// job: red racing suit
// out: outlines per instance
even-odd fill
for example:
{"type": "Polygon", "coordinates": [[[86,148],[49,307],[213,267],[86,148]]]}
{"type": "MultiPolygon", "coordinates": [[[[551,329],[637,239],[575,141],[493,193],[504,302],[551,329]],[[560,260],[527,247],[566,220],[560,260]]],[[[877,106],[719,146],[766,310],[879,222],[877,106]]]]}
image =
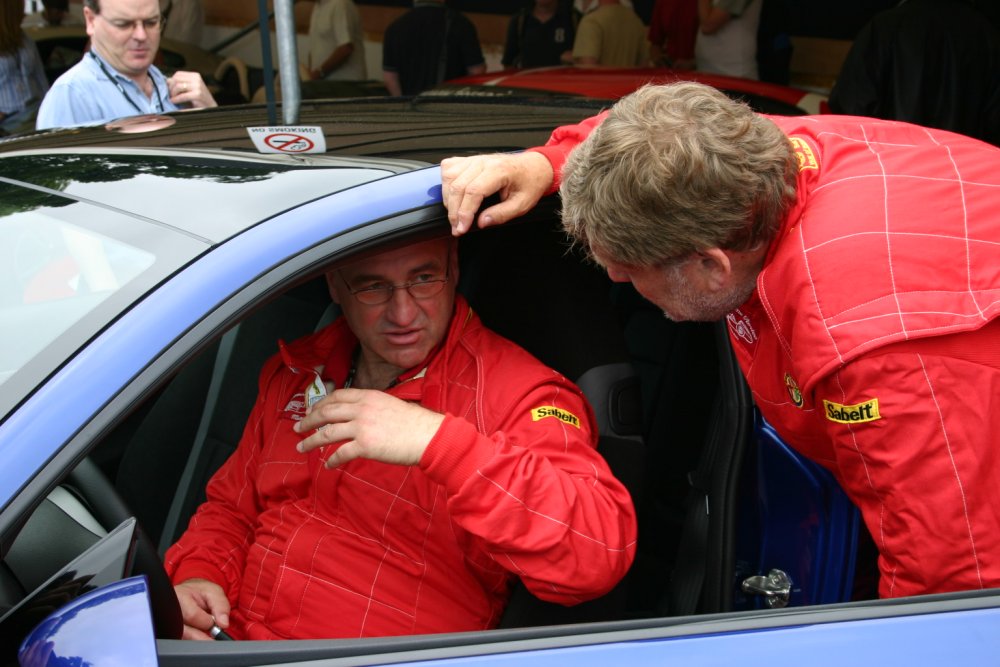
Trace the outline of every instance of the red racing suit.
{"type": "MultiPolygon", "coordinates": [[[[789,138],[798,159],[797,200],[770,247],[752,299],[728,316],[731,341],[760,411],[790,446],[830,469],[858,508],[879,549],[880,596],[887,597],[1000,586],[1000,379],[1000,149],[953,133],[852,116],[770,117],[789,138]]],[[[535,149],[548,157],[558,175],[566,155],[603,117],[556,130],[546,147],[535,149]]]]}
{"type": "Polygon", "coordinates": [[[206,502],[197,511],[183,537],[166,552],[166,568],[175,584],[197,576],[222,584],[232,605],[231,634],[242,639],[355,637],[488,629],[499,621],[515,574],[540,598],[568,605],[606,593],[625,575],[635,553],[635,518],[631,498],[595,449],[596,431],[590,406],[574,385],[509,341],[486,329],[460,296],[445,341],[422,368],[406,374],[388,393],[447,415],[417,466],[398,466],[359,458],[333,470],[324,469],[319,449],[300,455],[292,425],[304,415],[305,391],[318,368],[323,378],[343,386],[357,341],[343,320],[285,347],[265,364],[260,376],[259,395],[238,448],[208,483],[206,502]]]}

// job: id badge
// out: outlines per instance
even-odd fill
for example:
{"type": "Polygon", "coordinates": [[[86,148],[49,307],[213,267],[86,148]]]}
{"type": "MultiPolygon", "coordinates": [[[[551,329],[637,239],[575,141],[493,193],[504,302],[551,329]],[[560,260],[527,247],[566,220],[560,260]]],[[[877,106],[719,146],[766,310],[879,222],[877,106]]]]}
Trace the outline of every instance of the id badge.
{"type": "Polygon", "coordinates": [[[313,378],[305,393],[307,410],[312,408],[318,402],[335,389],[335,384],[330,381],[324,382],[318,373],[313,370],[313,378]]]}

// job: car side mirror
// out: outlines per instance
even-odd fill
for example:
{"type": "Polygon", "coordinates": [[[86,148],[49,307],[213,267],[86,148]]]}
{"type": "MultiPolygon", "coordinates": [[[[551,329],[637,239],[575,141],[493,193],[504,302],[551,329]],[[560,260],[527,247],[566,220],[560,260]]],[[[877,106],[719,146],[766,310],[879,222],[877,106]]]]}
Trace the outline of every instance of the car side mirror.
{"type": "Polygon", "coordinates": [[[54,664],[119,664],[140,667],[157,667],[155,635],[152,618],[148,585],[145,576],[137,576],[111,583],[86,593],[57,609],[31,631],[24,640],[18,653],[20,667],[41,667],[54,664]]]}

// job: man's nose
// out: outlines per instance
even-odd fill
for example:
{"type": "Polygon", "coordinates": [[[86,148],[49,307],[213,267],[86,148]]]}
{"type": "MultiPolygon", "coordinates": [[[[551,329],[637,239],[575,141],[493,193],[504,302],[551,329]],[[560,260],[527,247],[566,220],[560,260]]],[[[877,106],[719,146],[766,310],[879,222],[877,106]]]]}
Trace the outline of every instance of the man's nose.
{"type": "Polygon", "coordinates": [[[389,302],[387,304],[386,312],[388,319],[397,324],[408,324],[415,316],[416,311],[418,310],[416,300],[405,287],[396,287],[392,292],[389,302]]]}

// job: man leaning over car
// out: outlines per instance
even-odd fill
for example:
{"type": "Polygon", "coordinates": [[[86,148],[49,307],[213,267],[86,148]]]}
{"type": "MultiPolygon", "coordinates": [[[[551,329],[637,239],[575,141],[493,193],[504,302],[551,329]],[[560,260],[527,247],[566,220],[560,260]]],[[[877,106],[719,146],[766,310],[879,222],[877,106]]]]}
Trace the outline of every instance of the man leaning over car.
{"type": "Polygon", "coordinates": [[[618,101],[608,113],[554,131],[546,145],[522,153],[450,158],[442,164],[443,191],[455,235],[474,224],[500,224],[530,209],[546,193],[559,188],[564,228],[619,282],[628,282],[672,320],[727,321],[732,346],[760,411],[781,437],[800,453],[829,468],[860,511],[879,550],[881,597],[1000,587],[1000,461],[996,439],[1000,423],[1000,149],[965,136],[903,123],[849,116],[766,117],[706,85],[682,82],[642,88],[618,101]],[[502,201],[479,211],[484,198],[498,192],[502,201]]]}

